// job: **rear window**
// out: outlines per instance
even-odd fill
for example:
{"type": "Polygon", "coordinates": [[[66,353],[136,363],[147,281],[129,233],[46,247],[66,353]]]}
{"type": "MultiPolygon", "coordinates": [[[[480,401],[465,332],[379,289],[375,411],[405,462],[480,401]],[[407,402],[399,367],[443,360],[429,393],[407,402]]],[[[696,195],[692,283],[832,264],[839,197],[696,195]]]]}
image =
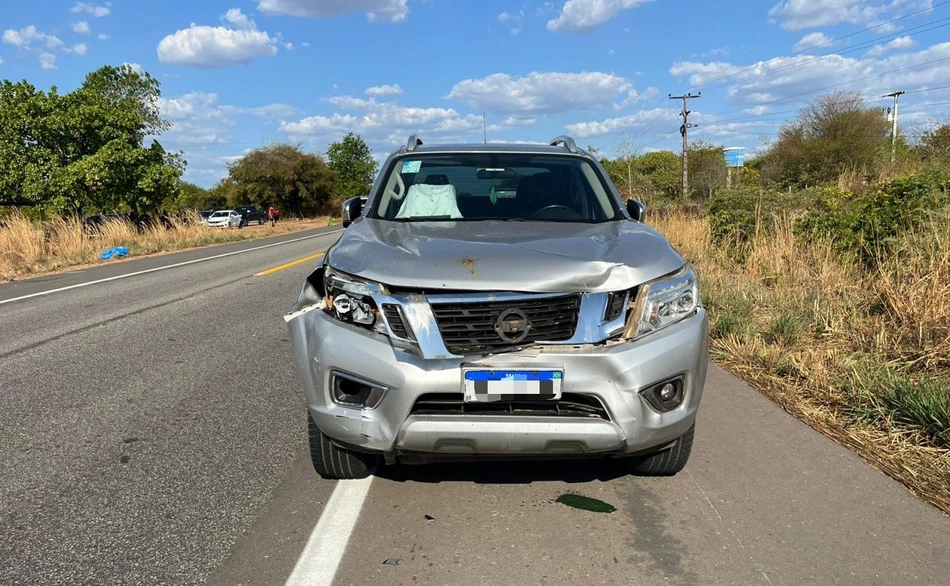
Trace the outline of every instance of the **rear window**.
{"type": "Polygon", "coordinates": [[[396,221],[494,220],[555,221],[591,223],[621,219],[621,214],[603,179],[589,161],[577,156],[539,155],[512,153],[456,153],[407,155],[394,161],[382,183],[383,191],[369,216],[396,221]]]}

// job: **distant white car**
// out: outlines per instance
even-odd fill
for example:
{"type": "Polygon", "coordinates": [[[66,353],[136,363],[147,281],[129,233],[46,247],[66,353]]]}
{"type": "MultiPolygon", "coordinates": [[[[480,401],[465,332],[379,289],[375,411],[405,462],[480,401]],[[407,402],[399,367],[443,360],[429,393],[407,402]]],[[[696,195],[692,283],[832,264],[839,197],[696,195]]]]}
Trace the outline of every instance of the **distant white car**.
{"type": "Polygon", "coordinates": [[[240,228],[242,224],[242,217],[236,210],[217,210],[208,217],[207,222],[208,226],[213,227],[221,227],[225,228],[234,227],[240,228]]]}

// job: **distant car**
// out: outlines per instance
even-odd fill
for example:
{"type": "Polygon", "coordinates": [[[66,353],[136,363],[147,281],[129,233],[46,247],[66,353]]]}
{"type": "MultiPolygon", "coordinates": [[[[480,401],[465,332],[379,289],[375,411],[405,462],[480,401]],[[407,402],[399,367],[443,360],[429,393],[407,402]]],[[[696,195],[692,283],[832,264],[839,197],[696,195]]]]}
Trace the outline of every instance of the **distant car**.
{"type": "Polygon", "coordinates": [[[225,228],[234,227],[239,228],[243,226],[243,218],[236,210],[219,210],[212,213],[208,218],[207,222],[210,227],[221,227],[225,228]]]}
{"type": "Polygon", "coordinates": [[[252,205],[248,205],[246,206],[238,206],[234,208],[242,217],[243,225],[249,225],[251,221],[255,221],[261,226],[267,219],[266,211],[259,209],[252,205]]]}
{"type": "Polygon", "coordinates": [[[200,223],[207,224],[209,217],[213,214],[215,210],[202,210],[198,213],[200,213],[200,223]]]}

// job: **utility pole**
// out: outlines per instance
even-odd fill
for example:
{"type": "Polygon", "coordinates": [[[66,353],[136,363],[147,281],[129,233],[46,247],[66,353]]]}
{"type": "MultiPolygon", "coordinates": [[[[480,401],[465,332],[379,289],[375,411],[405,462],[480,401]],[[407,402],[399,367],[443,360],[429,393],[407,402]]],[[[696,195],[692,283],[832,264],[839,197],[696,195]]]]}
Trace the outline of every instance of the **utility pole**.
{"type": "Polygon", "coordinates": [[[896,143],[898,124],[898,104],[899,96],[904,94],[904,91],[898,91],[888,94],[882,97],[892,97],[894,101],[892,116],[892,144],[891,163],[893,164],[896,160],[896,143]]]}
{"type": "Polygon", "coordinates": [[[693,98],[697,99],[701,97],[701,91],[694,95],[689,93],[679,96],[668,95],[670,100],[683,100],[683,106],[681,114],[684,123],[681,125],[680,132],[683,138],[682,153],[683,176],[682,179],[682,195],[683,199],[687,198],[689,193],[688,186],[688,129],[694,126],[688,122],[688,117],[691,112],[688,109],[688,101],[693,98]]]}

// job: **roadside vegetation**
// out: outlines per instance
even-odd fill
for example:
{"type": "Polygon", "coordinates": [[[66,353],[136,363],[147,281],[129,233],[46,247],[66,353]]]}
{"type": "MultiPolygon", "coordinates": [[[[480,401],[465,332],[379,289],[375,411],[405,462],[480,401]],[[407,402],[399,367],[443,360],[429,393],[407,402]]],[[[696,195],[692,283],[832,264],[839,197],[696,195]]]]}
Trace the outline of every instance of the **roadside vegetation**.
{"type": "Polygon", "coordinates": [[[172,220],[168,226],[141,227],[127,220],[107,222],[91,231],[73,218],[58,218],[41,222],[13,215],[0,222],[0,281],[4,281],[102,262],[98,257],[101,252],[117,246],[127,246],[130,257],[149,255],[269,236],[329,225],[332,221],[328,217],[303,220],[282,220],[272,227],[268,225],[234,229],[211,228],[197,223],[197,219],[188,221],[172,220]]]}
{"type": "Polygon", "coordinates": [[[259,230],[215,231],[197,222],[199,210],[231,209],[241,205],[274,206],[280,215],[276,231],[299,229],[313,224],[294,220],[334,217],[344,197],[368,194],[377,165],[363,139],[351,133],[329,146],[326,160],[293,144],[276,144],[252,150],[227,166],[227,176],[209,189],[182,180],[187,164],[184,154],[166,151],[159,139],[172,126],[160,113],[160,83],[148,73],[124,64],[120,67],[106,66],[88,74],[81,85],[72,92],[61,94],[56,87],[41,91],[26,81],[0,80],[0,280],[98,261],[98,254],[111,246],[126,246],[132,256],[243,239],[265,234],[259,230]],[[100,229],[88,230],[89,221],[103,216],[128,220],[108,223],[100,229]]]}
{"type": "Polygon", "coordinates": [[[680,159],[671,152],[604,162],[625,193],[648,202],[648,219],[697,267],[711,321],[711,350],[714,360],[765,393],[786,410],[857,453],[931,503],[950,514],[950,180],[950,125],[936,125],[910,140],[900,135],[895,162],[891,162],[890,138],[879,112],[865,109],[853,95],[835,94],[819,99],[783,128],[773,146],[733,174],[733,188],[726,188],[723,159],[705,158],[707,182],[683,199],[672,173],[680,159]],[[861,132],[844,133],[840,130],[860,124],[861,132]]]}

